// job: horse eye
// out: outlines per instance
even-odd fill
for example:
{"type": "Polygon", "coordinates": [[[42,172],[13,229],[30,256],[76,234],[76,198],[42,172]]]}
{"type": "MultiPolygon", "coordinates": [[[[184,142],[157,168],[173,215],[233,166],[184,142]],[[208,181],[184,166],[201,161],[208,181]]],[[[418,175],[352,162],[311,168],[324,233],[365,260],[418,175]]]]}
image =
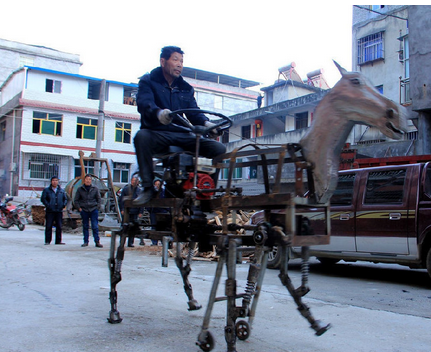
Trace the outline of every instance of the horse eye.
{"type": "Polygon", "coordinates": [[[356,78],[354,78],[350,80],[353,85],[360,85],[360,80],[356,78]]]}

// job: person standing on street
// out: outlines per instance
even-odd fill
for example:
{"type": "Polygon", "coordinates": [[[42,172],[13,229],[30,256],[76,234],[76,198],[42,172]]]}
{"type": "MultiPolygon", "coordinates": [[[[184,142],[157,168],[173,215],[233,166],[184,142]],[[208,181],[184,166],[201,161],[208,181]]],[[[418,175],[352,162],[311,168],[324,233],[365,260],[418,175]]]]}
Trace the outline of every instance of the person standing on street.
{"type": "Polygon", "coordinates": [[[99,189],[96,186],[92,185],[92,176],[88,173],[84,178],[84,184],[77,189],[74,201],[75,207],[80,211],[83,225],[84,242],[80,247],[84,247],[88,246],[89,238],[89,221],[91,221],[92,232],[96,248],[103,248],[103,244],[100,244],[98,221],[99,209],[101,205],[101,197],[99,189]]]}
{"type": "MultiPolygon", "coordinates": [[[[138,185],[139,179],[138,181],[138,176],[132,176],[130,183],[125,186],[122,190],[119,200],[119,204],[120,210],[122,217],[122,224],[124,221],[124,209],[125,197],[131,197],[131,199],[136,199],[139,195],[141,193],[141,189],[138,185]]],[[[143,216],[143,212],[144,208],[140,207],[129,208],[129,222],[133,223],[143,216]]],[[[128,238],[128,247],[134,247],[134,235],[130,234],[128,238]]]]}
{"type": "Polygon", "coordinates": [[[62,241],[62,224],[63,210],[67,203],[67,197],[65,191],[61,188],[59,184],[59,180],[57,176],[53,176],[51,179],[51,185],[43,190],[41,198],[41,202],[45,205],[45,245],[50,245],[52,238],[52,229],[54,222],[56,228],[55,245],[66,245],[62,241]]]}

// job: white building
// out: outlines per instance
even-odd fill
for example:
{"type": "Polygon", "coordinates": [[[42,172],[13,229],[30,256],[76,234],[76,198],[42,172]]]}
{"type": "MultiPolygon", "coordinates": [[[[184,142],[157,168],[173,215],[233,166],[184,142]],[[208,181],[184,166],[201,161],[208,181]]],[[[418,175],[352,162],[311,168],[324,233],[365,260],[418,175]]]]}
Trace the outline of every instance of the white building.
{"type": "MultiPolygon", "coordinates": [[[[8,193],[21,196],[33,196],[45,187],[51,176],[58,175],[61,181],[65,183],[80,175],[79,158],[78,153],[80,149],[87,155],[96,151],[97,128],[99,113],[99,94],[102,80],[84,76],[46,69],[26,66],[15,71],[2,85],[1,107],[0,168],[3,172],[0,179],[0,194],[8,193]]],[[[109,159],[115,183],[126,183],[136,168],[136,161],[132,138],[140,127],[140,117],[134,105],[130,105],[131,92],[136,90],[136,85],[110,81],[106,81],[105,113],[103,137],[100,157],[109,159]]],[[[88,172],[94,172],[92,165],[88,165],[88,172]]]]}

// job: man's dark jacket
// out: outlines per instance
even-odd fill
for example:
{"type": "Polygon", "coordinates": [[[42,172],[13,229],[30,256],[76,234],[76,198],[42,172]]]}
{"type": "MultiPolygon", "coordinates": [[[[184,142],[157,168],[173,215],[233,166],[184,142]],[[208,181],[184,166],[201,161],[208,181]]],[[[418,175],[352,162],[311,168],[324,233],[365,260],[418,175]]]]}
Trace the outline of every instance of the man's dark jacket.
{"type": "MultiPolygon", "coordinates": [[[[157,117],[157,113],[162,109],[168,109],[172,111],[183,109],[198,109],[196,101],[194,97],[194,88],[184,80],[182,76],[174,80],[171,87],[163,76],[162,68],[158,67],[140,78],[137,99],[138,110],[141,115],[141,129],[147,129],[164,131],[187,132],[184,128],[178,127],[174,125],[184,126],[174,118],[173,123],[166,125],[161,124],[157,117]]],[[[203,113],[186,113],[187,117],[193,125],[202,125],[209,120],[203,113]]]]}
{"type": "Polygon", "coordinates": [[[57,186],[57,190],[58,191],[54,192],[51,185],[44,189],[41,197],[41,201],[45,206],[45,210],[47,213],[56,212],[62,212],[63,208],[67,205],[67,197],[65,191],[59,186],[57,186]]]}
{"type": "MultiPolygon", "coordinates": [[[[140,187],[137,186],[133,188],[131,184],[128,184],[122,189],[119,201],[119,205],[120,211],[124,211],[124,198],[126,197],[130,197],[130,195],[132,199],[136,199],[142,191],[140,187]]],[[[129,214],[143,214],[143,212],[144,208],[140,208],[139,207],[135,208],[130,208],[129,210],[129,214]]]]}
{"type": "Polygon", "coordinates": [[[95,210],[100,208],[101,204],[101,196],[99,190],[95,185],[91,185],[88,192],[84,184],[77,189],[76,194],[74,200],[74,205],[77,210],[81,209],[86,212],[91,212],[95,210]]]}

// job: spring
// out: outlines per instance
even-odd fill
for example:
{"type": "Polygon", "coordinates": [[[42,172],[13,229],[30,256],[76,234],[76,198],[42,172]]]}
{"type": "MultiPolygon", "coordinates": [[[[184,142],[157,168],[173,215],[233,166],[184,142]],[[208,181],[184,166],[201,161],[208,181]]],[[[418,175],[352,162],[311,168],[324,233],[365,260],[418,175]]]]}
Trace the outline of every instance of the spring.
{"type": "Polygon", "coordinates": [[[302,287],[307,286],[308,282],[309,267],[309,263],[308,258],[303,258],[301,264],[302,283],[302,287]]]}
{"type": "Polygon", "coordinates": [[[196,244],[192,243],[194,244],[189,245],[186,261],[189,265],[191,263],[192,259],[194,256],[196,252],[196,244]]]}
{"type": "Polygon", "coordinates": [[[248,280],[246,285],[244,297],[243,295],[243,306],[247,305],[250,303],[252,294],[254,293],[255,287],[255,283],[252,282],[248,280]]]}

